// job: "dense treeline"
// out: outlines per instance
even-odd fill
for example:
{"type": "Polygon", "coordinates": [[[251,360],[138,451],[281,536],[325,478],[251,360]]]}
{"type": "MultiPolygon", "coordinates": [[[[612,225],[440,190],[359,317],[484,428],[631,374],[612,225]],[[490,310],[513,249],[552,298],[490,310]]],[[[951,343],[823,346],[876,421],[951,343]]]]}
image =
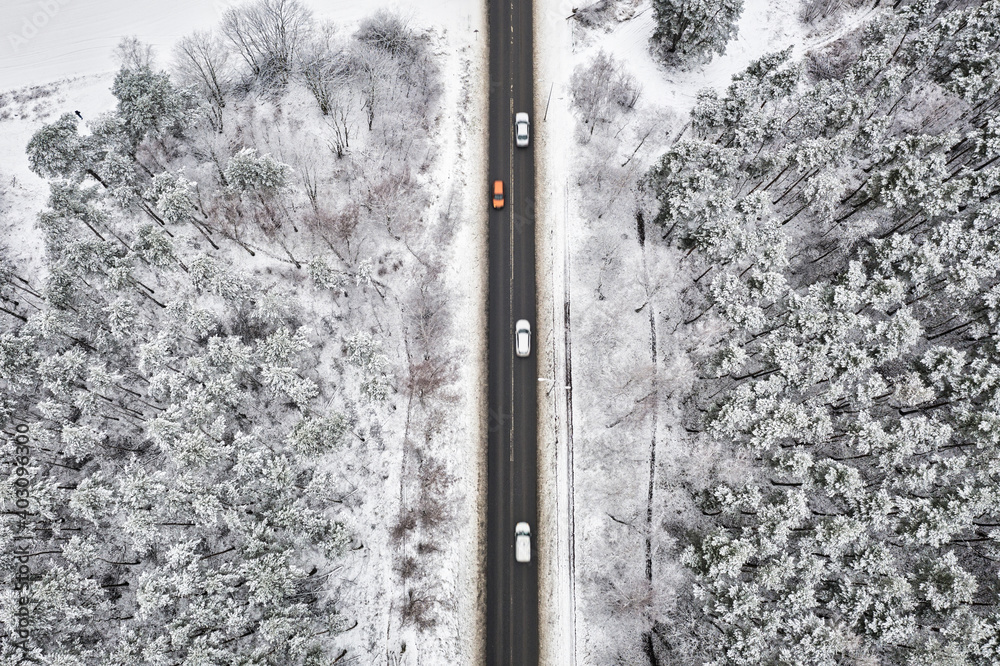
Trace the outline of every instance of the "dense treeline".
{"type": "MultiPolygon", "coordinates": [[[[24,559],[32,576],[28,644],[4,640],[4,656],[15,660],[25,652],[71,663],[123,664],[173,662],[225,663],[236,655],[257,653],[254,663],[300,663],[319,648],[316,638],[343,626],[331,606],[317,595],[323,579],[312,575],[348,546],[349,534],[323,511],[330,481],[316,471],[317,458],[338,448],[348,424],[344,416],[321,409],[316,399],[331,387],[299,370],[310,343],[281,291],[233,271],[206,254],[184,263],[164,230],[146,221],[130,226],[92,184],[54,180],[48,209],[38,219],[46,244],[47,277],[41,286],[9,269],[4,274],[4,302],[15,325],[0,333],[0,381],[4,383],[5,461],[17,460],[13,428],[28,438],[21,478],[11,467],[4,489],[5,504],[13,505],[18,478],[27,479],[21,528],[4,530],[4,552],[26,547],[24,559]]],[[[20,605],[16,596],[5,598],[4,617],[11,618],[20,605]]],[[[4,577],[10,582],[18,562],[4,558],[4,577]]]]}
{"type": "MultiPolygon", "coordinates": [[[[37,131],[27,148],[31,169],[49,180],[51,195],[36,225],[45,242],[44,275],[29,275],[0,255],[0,423],[3,427],[0,550],[0,663],[121,664],[321,664],[343,656],[336,634],[358,624],[340,613],[329,577],[353,538],[335,510],[353,488],[338,473],[344,446],[382,432],[373,408],[396,390],[368,314],[387,300],[383,239],[398,240],[424,204],[410,176],[419,165],[402,152],[402,127],[413,120],[427,124],[438,86],[424,40],[392,14],[378,14],[335,46],[332,27],[319,26],[296,1],[260,0],[227,12],[221,37],[200,33],[181,42],[175,76],[155,69],[150,48],[126,39],[118,51],[122,64],[112,87],[118,107],[82,127],[71,113],[37,131]],[[318,135],[295,134],[303,121],[266,105],[299,91],[313,94],[323,115],[336,114],[318,135]],[[233,255],[267,266],[269,277],[232,267],[233,255]],[[395,204],[402,192],[413,194],[408,213],[395,204]],[[290,278],[307,297],[286,288],[290,278]]],[[[423,141],[410,140],[406,148],[431,159],[423,141]]],[[[427,374],[445,361],[426,353],[427,374]]]]}
{"type": "MultiPolygon", "coordinates": [[[[31,575],[28,643],[4,639],[4,656],[16,662],[24,653],[68,663],[228,663],[238,655],[258,655],[246,663],[300,663],[321,648],[318,638],[345,626],[328,602],[318,595],[324,579],[314,576],[349,544],[349,534],[323,510],[334,484],[315,468],[318,458],[339,448],[348,424],[342,415],[321,409],[316,399],[323,383],[296,370],[310,343],[270,290],[205,258],[184,269],[174,255],[151,264],[143,242],[170,247],[146,227],[134,236],[103,242],[79,232],[82,225],[66,219],[66,228],[46,237],[55,266],[39,294],[17,276],[8,273],[7,289],[19,291],[14,311],[27,317],[25,324],[0,335],[0,379],[5,383],[6,462],[17,460],[13,429],[26,433],[25,465],[9,468],[4,501],[12,507],[16,489],[25,489],[22,525],[5,521],[4,552],[22,552],[31,575]]],[[[20,604],[16,596],[4,598],[4,619],[13,617],[20,604]]],[[[6,557],[3,577],[10,583],[19,560],[6,557]]]]}
{"type": "Polygon", "coordinates": [[[1000,585],[996,577],[1000,490],[997,407],[1000,402],[1000,261],[1000,123],[1000,2],[902,4],[799,65],[785,52],[767,56],[736,77],[725,94],[702,93],[687,131],[650,172],[647,184],[657,195],[662,238],[684,250],[691,281],[685,295],[689,313],[682,329],[710,337],[701,354],[699,387],[687,404],[688,429],[735,447],[756,464],[746,484],[713,486],[698,501],[713,526],[697,534],[683,556],[696,575],[700,646],[659,626],[648,653],[656,660],[697,658],[720,664],[996,664],[1000,658],[1000,585]]]}

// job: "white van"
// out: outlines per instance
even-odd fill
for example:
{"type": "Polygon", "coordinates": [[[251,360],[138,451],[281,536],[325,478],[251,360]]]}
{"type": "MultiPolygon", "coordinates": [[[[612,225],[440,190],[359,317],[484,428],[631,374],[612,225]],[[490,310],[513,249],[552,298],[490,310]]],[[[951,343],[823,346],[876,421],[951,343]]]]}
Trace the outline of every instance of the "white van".
{"type": "Polygon", "coordinates": [[[530,542],[530,529],[528,523],[524,522],[518,522],[515,528],[515,558],[517,562],[524,563],[530,562],[530,553],[531,549],[530,542]]]}

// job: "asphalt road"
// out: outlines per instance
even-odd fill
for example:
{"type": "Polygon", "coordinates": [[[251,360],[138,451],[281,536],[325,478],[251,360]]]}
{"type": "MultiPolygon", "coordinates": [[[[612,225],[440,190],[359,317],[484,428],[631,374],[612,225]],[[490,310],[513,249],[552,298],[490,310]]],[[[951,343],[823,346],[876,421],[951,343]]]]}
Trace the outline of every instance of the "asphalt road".
{"type": "Polygon", "coordinates": [[[533,107],[532,32],[532,6],[530,0],[490,0],[488,8],[490,55],[488,182],[483,184],[483,206],[490,206],[492,180],[503,179],[507,199],[503,210],[489,212],[488,397],[490,412],[488,443],[487,576],[487,616],[486,661],[487,665],[532,666],[538,664],[538,623],[537,542],[537,504],[536,397],[537,391],[534,214],[534,148],[515,148],[513,133],[514,113],[530,112],[532,140],[537,126],[533,107]],[[522,520],[531,526],[532,550],[530,564],[517,563],[514,558],[514,525],[522,520]],[[513,355],[514,321],[527,318],[532,328],[532,354],[526,359],[513,355]]]}

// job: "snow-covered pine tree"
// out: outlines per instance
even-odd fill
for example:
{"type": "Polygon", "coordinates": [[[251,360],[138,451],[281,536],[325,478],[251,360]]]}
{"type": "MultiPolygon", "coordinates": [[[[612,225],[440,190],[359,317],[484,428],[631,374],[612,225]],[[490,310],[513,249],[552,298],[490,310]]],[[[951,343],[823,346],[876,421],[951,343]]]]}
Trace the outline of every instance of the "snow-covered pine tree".
{"type": "Polygon", "coordinates": [[[738,79],[724,95],[703,94],[692,118],[693,136],[673,146],[649,175],[667,237],[688,252],[690,323],[704,317],[723,331],[706,357],[690,420],[722,447],[732,443],[755,459],[745,488],[719,487],[702,505],[712,520],[686,551],[706,617],[715,629],[705,633],[704,658],[719,663],[836,663],[874,657],[886,663],[989,663],[995,651],[995,597],[1000,591],[990,563],[996,558],[998,482],[991,473],[1000,454],[995,402],[1000,391],[997,351],[1000,293],[998,178],[991,172],[998,157],[988,110],[998,102],[993,85],[976,77],[994,67],[997,2],[951,8],[924,2],[899,7],[868,26],[834,80],[823,67],[784,80],[780,57],[738,79]],[[787,248],[788,261],[768,264],[768,254],[752,251],[755,238],[787,248]],[[789,512],[792,496],[804,500],[804,510],[789,512]],[[748,194],[762,197],[761,206],[748,206],[748,194]],[[967,66],[950,58],[956,52],[971,59],[967,66]]]}
{"type": "Polygon", "coordinates": [[[135,70],[123,67],[116,76],[112,91],[118,101],[116,115],[120,123],[118,127],[121,133],[117,138],[129,155],[134,156],[139,143],[148,135],[163,132],[175,132],[184,127],[190,101],[186,95],[175,89],[166,72],[153,72],[147,65],[135,70]]]}
{"type": "Polygon", "coordinates": [[[653,0],[653,7],[656,24],[652,38],[653,50],[670,65],[689,65],[707,62],[715,55],[724,55],[728,43],[738,32],[738,22],[743,9],[743,0],[653,0]]]}
{"type": "Polygon", "coordinates": [[[96,172],[96,164],[103,156],[93,140],[80,136],[78,129],[78,118],[73,113],[66,113],[53,123],[44,126],[33,135],[27,146],[29,166],[33,172],[43,177],[57,177],[78,181],[87,176],[100,180],[96,172]]]}
{"type": "Polygon", "coordinates": [[[258,156],[255,148],[244,148],[230,158],[225,170],[225,178],[230,187],[239,192],[256,192],[262,194],[274,194],[286,185],[290,167],[276,160],[269,154],[258,156]]]}

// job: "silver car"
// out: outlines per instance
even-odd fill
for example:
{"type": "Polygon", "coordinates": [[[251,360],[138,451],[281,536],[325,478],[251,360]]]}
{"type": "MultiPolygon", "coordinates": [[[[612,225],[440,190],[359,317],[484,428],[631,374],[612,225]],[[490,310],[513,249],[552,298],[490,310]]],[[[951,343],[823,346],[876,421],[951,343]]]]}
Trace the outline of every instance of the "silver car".
{"type": "Polygon", "coordinates": [[[531,331],[529,322],[523,319],[517,321],[515,327],[515,351],[517,356],[522,357],[526,357],[530,355],[531,339],[531,331]]]}
{"type": "Polygon", "coordinates": [[[515,129],[516,147],[527,147],[529,144],[529,113],[521,112],[515,115],[515,129]]]}
{"type": "Polygon", "coordinates": [[[517,562],[524,563],[530,562],[530,530],[529,525],[525,522],[518,522],[515,528],[515,559],[517,562]]]}

